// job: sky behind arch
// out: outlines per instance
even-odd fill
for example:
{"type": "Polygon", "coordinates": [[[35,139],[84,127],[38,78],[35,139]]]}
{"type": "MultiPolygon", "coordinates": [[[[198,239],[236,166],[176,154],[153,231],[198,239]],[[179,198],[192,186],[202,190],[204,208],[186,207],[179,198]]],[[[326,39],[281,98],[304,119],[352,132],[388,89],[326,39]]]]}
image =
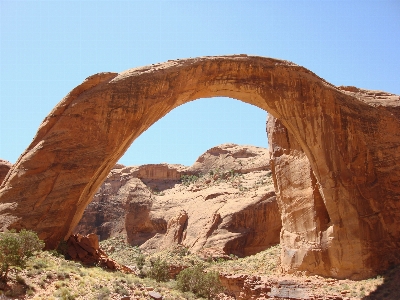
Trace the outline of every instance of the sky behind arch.
{"type": "MultiPolygon", "coordinates": [[[[0,0],[0,158],[14,162],[30,143],[43,119],[67,93],[87,77],[95,73],[107,71],[119,72],[131,68],[178,58],[243,53],[285,59],[308,68],[319,76],[336,85],[350,85],[400,94],[400,1],[234,1],[148,1],[8,1],[0,0]]],[[[190,165],[207,149],[218,144],[229,142],[267,147],[265,128],[266,112],[247,104],[225,98],[212,98],[188,103],[176,109],[162,119],[136,140],[120,162],[127,165],[164,162],[190,165]]]]}

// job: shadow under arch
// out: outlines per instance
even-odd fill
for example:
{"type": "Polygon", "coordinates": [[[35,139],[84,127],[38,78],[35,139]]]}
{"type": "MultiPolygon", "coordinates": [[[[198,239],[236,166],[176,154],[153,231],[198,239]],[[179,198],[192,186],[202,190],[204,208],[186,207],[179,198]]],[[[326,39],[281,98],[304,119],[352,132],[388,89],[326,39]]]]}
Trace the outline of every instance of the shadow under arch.
{"type": "Polygon", "coordinates": [[[394,249],[400,248],[399,200],[400,156],[400,136],[399,109],[389,103],[377,107],[359,95],[338,89],[308,70],[287,61],[246,55],[231,55],[177,60],[128,70],[121,73],[102,73],[91,76],[67,95],[43,121],[34,139],[9,172],[0,188],[0,228],[26,228],[36,230],[49,248],[56,247],[60,240],[67,238],[81,217],[86,206],[113,166],[137,137],[159,119],[178,106],[193,100],[218,96],[228,97],[252,104],[266,110],[281,123],[294,138],[307,158],[318,185],[323,202],[329,215],[329,223],[321,234],[320,244],[311,242],[315,249],[306,261],[296,261],[300,256],[291,256],[291,248],[284,252],[290,264],[300,271],[306,265],[313,265],[312,273],[342,278],[351,276],[361,278],[371,275],[394,262],[399,262],[399,255],[394,249]],[[322,256],[314,255],[323,250],[327,253],[322,256]]]}

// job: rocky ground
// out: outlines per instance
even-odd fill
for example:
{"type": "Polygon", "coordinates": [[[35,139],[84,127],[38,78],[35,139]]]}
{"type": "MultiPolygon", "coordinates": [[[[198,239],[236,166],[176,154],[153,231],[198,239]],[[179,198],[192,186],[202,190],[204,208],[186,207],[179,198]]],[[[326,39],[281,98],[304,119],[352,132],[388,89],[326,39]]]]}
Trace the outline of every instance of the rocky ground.
{"type": "MultiPolygon", "coordinates": [[[[280,246],[276,245],[255,255],[243,258],[231,257],[224,259],[207,260],[192,253],[183,247],[176,247],[145,255],[144,273],[148,272],[154,258],[159,258],[166,262],[172,278],[179,271],[194,265],[203,264],[207,271],[217,271],[225,291],[212,298],[218,300],[239,299],[243,300],[252,299],[322,299],[338,300],[373,299],[384,299],[391,300],[400,299],[398,284],[400,277],[400,267],[394,268],[383,274],[374,278],[359,281],[347,280],[339,280],[303,274],[281,274],[279,263],[279,256],[280,246]]],[[[41,252],[28,261],[27,268],[17,274],[12,272],[11,279],[7,285],[0,286],[0,299],[125,299],[165,299],[202,299],[192,293],[178,291],[176,282],[173,278],[166,282],[158,282],[147,277],[141,278],[137,276],[138,270],[137,257],[145,253],[139,248],[128,245],[122,236],[103,241],[99,244],[103,250],[109,249],[109,256],[121,263],[131,267],[132,273],[127,273],[112,271],[95,266],[87,266],[75,261],[67,260],[54,252],[41,252]]]]}
{"type": "MultiPolygon", "coordinates": [[[[283,273],[280,267],[280,246],[276,245],[258,253],[243,258],[231,257],[224,259],[216,259],[207,262],[207,270],[216,270],[220,275],[220,279],[225,289],[225,294],[219,299],[289,299],[322,299],[350,300],[363,299],[386,299],[391,300],[400,299],[400,291],[397,285],[400,275],[400,267],[395,267],[376,277],[359,281],[346,279],[340,280],[318,276],[309,276],[305,273],[301,272],[291,274],[283,273]]],[[[146,261],[159,257],[168,262],[172,276],[176,271],[204,261],[204,258],[192,253],[183,251],[179,248],[165,250],[146,255],[146,261]]],[[[127,246],[122,236],[105,241],[101,243],[104,249],[109,249],[110,256],[121,263],[127,264],[132,263],[140,248],[127,246]]]]}

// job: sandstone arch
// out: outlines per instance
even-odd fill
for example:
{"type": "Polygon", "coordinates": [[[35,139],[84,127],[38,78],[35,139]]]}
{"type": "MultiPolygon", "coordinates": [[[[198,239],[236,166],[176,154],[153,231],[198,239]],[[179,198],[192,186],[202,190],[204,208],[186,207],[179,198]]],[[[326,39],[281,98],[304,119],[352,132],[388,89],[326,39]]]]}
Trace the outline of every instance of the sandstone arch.
{"type": "Polygon", "coordinates": [[[91,198],[110,170],[134,140],[155,122],[177,106],[199,98],[225,96],[237,99],[260,107],[280,121],[270,129],[273,148],[276,187],[285,228],[282,234],[284,268],[291,270],[296,269],[338,277],[366,277],[400,260],[400,233],[400,113],[398,96],[385,93],[371,93],[357,89],[339,89],[306,69],[289,62],[269,58],[241,55],[233,55],[179,60],[133,69],[120,73],[102,73],[91,76],[67,95],[43,121],[34,139],[9,172],[0,188],[0,228],[28,228],[37,231],[49,247],[55,247],[59,241],[69,236],[91,198]],[[294,197],[310,204],[301,213],[313,219],[310,226],[299,230],[290,203],[291,194],[281,188],[295,185],[302,192],[294,197]],[[290,160],[300,158],[309,169],[309,175],[293,172],[281,172],[290,160]],[[325,218],[315,216],[321,210],[325,218]]]}

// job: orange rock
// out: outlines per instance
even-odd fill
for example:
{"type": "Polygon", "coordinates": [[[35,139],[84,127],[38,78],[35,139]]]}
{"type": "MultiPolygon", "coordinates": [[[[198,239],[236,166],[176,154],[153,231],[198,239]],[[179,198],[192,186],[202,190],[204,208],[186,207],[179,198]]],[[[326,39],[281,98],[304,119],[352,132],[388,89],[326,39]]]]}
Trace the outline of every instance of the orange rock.
{"type": "MultiPolygon", "coordinates": [[[[161,169],[168,170],[175,169],[182,174],[197,174],[201,178],[187,187],[165,172],[157,178],[137,178],[140,167],[129,167],[117,166],[111,171],[106,180],[95,195],[93,200],[86,209],[80,222],[74,231],[83,233],[96,232],[102,240],[117,235],[125,236],[129,244],[141,246],[144,250],[164,249],[181,244],[193,253],[205,247],[218,248],[223,255],[234,254],[240,256],[254,254],[278,243],[281,226],[280,216],[270,176],[269,151],[264,148],[231,144],[223,144],[208,150],[190,167],[163,164],[161,169]],[[238,186],[232,188],[231,177],[242,172],[244,173],[236,179],[252,189],[243,193],[238,186]],[[226,179],[210,185],[213,172],[220,172],[226,179]],[[260,186],[253,188],[258,181],[260,186]],[[157,194],[154,190],[163,192],[157,194]]],[[[158,170],[157,165],[151,165],[151,170],[158,170]]]]}
{"type": "Polygon", "coordinates": [[[99,244],[98,240],[97,235],[93,234],[89,234],[85,236],[78,234],[74,234],[68,239],[67,244],[67,252],[71,257],[74,260],[80,261],[84,264],[92,265],[95,264],[113,270],[118,270],[129,273],[133,273],[133,270],[125,266],[119,264],[110,258],[99,248],[99,244]]]}
{"type": "Polygon", "coordinates": [[[11,169],[12,165],[11,163],[5,160],[0,159],[0,187],[2,183],[10,169],[11,169]]]}
{"type": "MultiPolygon", "coordinates": [[[[12,167],[0,189],[0,228],[25,228],[37,231],[40,238],[44,239],[48,248],[55,248],[60,241],[68,238],[79,221],[86,207],[112,168],[134,140],[153,124],[177,106],[199,98],[219,96],[231,97],[254,105],[265,110],[278,119],[295,139],[308,159],[330,219],[323,247],[327,249],[329,260],[324,268],[315,268],[316,273],[338,277],[363,277],[370,276],[392,264],[400,262],[400,150],[400,121],[399,96],[379,91],[349,91],[337,88],[308,70],[289,62],[269,58],[241,55],[192,58],[127,70],[121,73],[102,73],[91,76],[67,95],[44,120],[32,142],[12,167]]],[[[307,263],[320,265],[319,258],[304,248],[307,263]]],[[[292,252],[288,248],[285,256],[289,262],[292,252]]],[[[276,154],[285,152],[276,148],[276,154]]]]}
{"type": "Polygon", "coordinates": [[[179,244],[182,242],[183,238],[183,232],[185,228],[185,224],[187,226],[186,222],[188,221],[188,215],[186,211],[182,210],[176,216],[172,218],[168,221],[167,230],[167,231],[164,237],[163,246],[164,247],[168,248],[175,244],[179,244]]]}

